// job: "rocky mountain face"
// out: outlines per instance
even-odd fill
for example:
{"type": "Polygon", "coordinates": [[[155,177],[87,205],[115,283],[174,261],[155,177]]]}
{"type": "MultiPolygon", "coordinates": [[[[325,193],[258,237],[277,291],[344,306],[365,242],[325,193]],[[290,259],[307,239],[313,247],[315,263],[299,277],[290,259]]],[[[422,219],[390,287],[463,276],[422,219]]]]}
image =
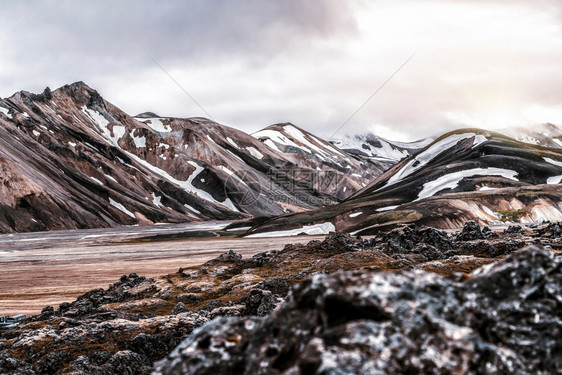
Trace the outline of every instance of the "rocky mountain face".
{"type": "Polygon", "coordinates": [[[496,233],[471,221],[459,231],[451,234],[434,228],[406,225],[368,239],[338,233],[304,245],[289,245],[280,251],[263,252],[247,259],[231,251],[200,266],[185,268],[157,279],[149,279],[133,274],[125,275],[106,289],[94,289],[73,302],[47,308],[18,327],[0,331],[0,374],[149,374],[154,370],[157,374],[290,373],[303,374],[326,373],[338,369],[344,373],[518,373],[555,373],[562,369],[560,341],[561,325],[557,308],[562,286],[560,252],[562,223],[526,227],[514,226],[496,233]]]}
{"type": "Polygon", "coordinates": [[[389,165],[346,153],[292,125],[284,124],[285,137],[264,142],[245,133],[203,118],[182,119],[161,117],[149,112],[133,118],[104,99],[94,90],[79,81],[53,91],[46,89],[41,95],[23,91],[0,101],[0,180],[0,233],[8,232],[99,227],[215,219],[236,219],[251,216],[268,216],[299,211],[334,203],[350,196],[382,172],[389,165]]]}
{"type": "Polygon", "coordinates": [[[327,228],[361,234],[375,233],[379,230],[402,223],[414,222],[441,228],[459,228],[468,220],[475,220],[482,225],[487,225],[518,222],[525,223],[562,220],[562,151],[521,142],[500,134],[476,129],[464,129],[445,134],[417,153],[395,165],[354,196],[335,206],[302,214],[295,214],[278,217],[250,230],[249,235],[259,236],[274,232],[292,230],[298,232],[300,228],[322,225],[327,228]]]}
{"type": "Polygon", "coordinates": [[[368,134],[351,136],[347,136],[335,139],[331,143],[339,148],[348,152],[377,160],[397,162],[415,153],[432,142],[435,138],[430,137],[413,142],[404,142],[390,141],[376,135],[370,133],[368,134]]]}

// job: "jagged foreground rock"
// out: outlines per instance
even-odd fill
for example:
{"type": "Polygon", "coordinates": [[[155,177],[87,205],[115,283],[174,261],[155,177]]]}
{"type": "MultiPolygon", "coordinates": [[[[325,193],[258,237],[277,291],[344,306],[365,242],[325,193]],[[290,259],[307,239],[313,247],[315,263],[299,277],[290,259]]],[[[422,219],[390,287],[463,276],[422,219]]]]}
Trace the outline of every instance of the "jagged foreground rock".
{"type": "Polygon", "coordinates": [[[203,118],[186,119],[163,117],[148,113],[132,117],[104,99],[98,92],[80,81],[53,91],[46,89],[41,95],[22,91],[0,101],[0,233],[60,229],[90,228],[163,222],[173,223],[200,220],[233,219],[255,216],[267,216],[299,211],[341,201],[363,187],[390,165],[347,153],[291,124],[278,125],[286,134],[264,143],[248,134],[203,118]]]}
{"type": "Polygon", "coordinates": [[[220,318],[198,329],[165,360],[157,364],[155,374],[428,374],[552,374],[562,372],[562,260],[545,249],[530,247],[510,255],[505,259],[477,270],[464,283],[419,270],[394,273],[356,272],[338,272],[332,275],[316,275],[292,290],[287,302],[267,318],[220,318]]]}
{"type": "MultiPolygon", "coordinates": [[[[262,324],[250,317],[266,316],[282,303],[293,286],[304,281],[310,287],[309,276],[330,274],[340,271],[357,271],[357,292],[364,277],[375,277],[375,272],[410,270],[419,270],[407,275],[380,274],[376,280],[388,279],[387,284],[422,277],[438,281],[444,286],[435,286],[435,314],[439,313],[440,298],[450,295],[452,289],[459,300],[463,290],[457,282],[439,277],[455,274],[454,280],[467,278],[467,274],[533,243],[553,249],[562,249],[562,223],[544,224],[533,228],[514,226],[503,232],[493,232],[474,223],[467,223],[463,230],[453,234],[432,228],[407,225],[369,239],[356,238],[342,232],[329,236],[323,241],[312,241],[305,245],[289,245],[280,251],[262,252],[247,260],[231,251],[200,266],[180,269],[175,273],[155,279],[148,279],[134,274],[126,275],[106,289],[97,289],[85,294],[72,303],[64,303],[57,307],[46,307],[41,314],[28,320],[24,325],[8,331],[0,331],[0,373],[41,374],[109,374],[114,373],[149,374],[154,361],[164,358],[195,329],[217,317],[232,316],[245,318],[229,327],[226,346],[245,350],[248,341],[245,335],[236,336],[236,326],[244,330],[246,320],[262,324]]],[[[339,301],[335,295],[348,290],[343,282],[341,288],[333,290],[330,298],[318,289],[318,301],[328,299],[337,312],[331,312],[330,319],[337,319],[336,314],[360,313],[364,307],[369,311],[373,299],[370,291],[364,290],[367,300],[362,302],[362,294],[346,306],[342,301],[350,300],[344,293],[339,301]]],[[[519,276],[527,277],[523,269],[511,267],[513,274],[506,273],[498,280],[490,280],[486,293],[507,288],[504,284],[519,276]]],[[[308,310],[299,308],[309,314],[324,314],[312,299],[308,310]]],[[[541,269],[537,268],[529,277],[534,277],[537,285],[544,281],[541,269]]],[[[281,364],[286,357],[281,351],[290,348],[280,341],[277,355],[281,364]]],[[[405,289],[402,307],[408,307],[407,298],[415,298],[405,289]]],[[[559,311],[560,300],[550,301],[553,310],[559,311]]],[[[549,325],[546,315],[539,311],[540,322],[549,325]]],[[[287,313],[294,305],[294,300],[280,310],[287,313]]],[[[521,301],[531,301],[540,293],[527,297],[522,294],[521,301]]],[[[423,345],[413,333],[411,343],[423,345]]],[[[304,319],[302,312],[290,310],[297,316],[304,319]]],[[[306,344],[309,336],[298,338],[306,344]]],[[[528,319],[535,319],[534,311],[528,319]]],[[[355,276],[344,276],[351,281],[355,276]]],[[[348,322],[339,322],[338,327],[348,322]]],[[[324,284],[328,279],[320,278],[324,284]]]]}

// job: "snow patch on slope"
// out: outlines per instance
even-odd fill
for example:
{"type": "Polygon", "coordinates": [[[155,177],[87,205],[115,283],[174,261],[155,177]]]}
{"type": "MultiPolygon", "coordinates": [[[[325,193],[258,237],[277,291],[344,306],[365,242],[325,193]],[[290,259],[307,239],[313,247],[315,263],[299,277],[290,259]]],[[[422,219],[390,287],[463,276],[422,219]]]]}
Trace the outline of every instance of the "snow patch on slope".
{"type": "Polygon", "coordinates": [[[295,236],[304,233],[308,235],[323,235],[328,234],[331,232],[335,232],[335,226],[331,222],[327,222],[319,224],[306,225],[301,228],[289,230],[281,231],[260,233],[252,234],[245,237],[251,238],[270,237],[278,237],[295,236]]]}
{"type": "Polygon", "coordinates": [[[239,212],[230,199],[231,198],[226,198],[222,203],[213,198],[211,194],[201,189],[196,188],[192,184],[193,180],[205,169],[192,161],[187,162],[197,169],[189,176],[187,180],[183,181],[176,179],[167,172],[151,164],[131,153],[123,150],[129,157],[153,172],[167,179],[171,182],[179,186],[187,192],[195,195],[203,199],[225,207],[235,212],[239,212]]]}
{"type": "Polygon", "coordinates": [[[8,109],[4,107],[0,106],[0,113],[2,113],[10,119],[14,118],[13,117],[10,113],[9,115],[9,109],[8,109]]]}
{"type": "Polygon", "coordinates": [[[116,179],[109,175],[105,174],[104,175],[105,177],[111,180],[116,183],[118,183],[118,181],[116,179]]]}
{"type": "Polygon", "coordinates": [[[398,207],[400,206],[398,205],[394,205],[392,206],[388,206],[376,209],[376,211],[380,212],[389,211],[397,208],[398,207]]]}
{"type": "Polygon", "coordinates": [[[309,153],[313,152],[305,147],[300,147],[295,143],[279,131],[269,129],[265,129],[257,132],[251,135],[258,139],[262,138],[266,138],[272,142],[286,146],[290,146],[303,149],[309,153]]]}
{"type": "Polygon", "coordinates": [[[513,180],[518,181],[516,177],[518,172],[511,170],[491,167],[489,168],[477,168],[455,172],[442,176],[433,181],[425,183],[422,190],[415,201],[430,197],[443,190],[448,188],[452,189],[456,188],[461,180],[467,177],[480,176],[499,176],[513,180]]]}
{"type": "Polygon", "coordinates": [[[153,192],[151,193],[152,197],[152,203],[156,206],[162,206],[161,202],[162,196],[158,196],[153,192]]]}
{"type": "Polygon", "coordinates": [[[546,183],[550,185],[559,184],[562,180],[562,175],[558,175],[560,176],[556,176],[550,177],[548,178],[546,183]]]}
{"type": "Polygon", "coordinates": [[[484,186],[480,186],[482,187],[478,188],[478,191],[489,191],[496,190],[499,188],[484,186]]]}
{"type": "Polygon", "coordinates": [[[109,200],[110,204],[120,210],[120,211],[133,218],[135,218],[135,215],[124,207],[122,204],[116,201],[111,198],[109,198],[109,200]]]}
{"type": "Polygon", "coordinates": [[[435,143],[425,150],[417,155],[411,160],[399,171],[389,178],[387,182],[383,188],[394,184],[402,180],[423,167],[444,151],[454,146],[459,142],[465,139],[472,138],[474,137],[473,148],[486,141],[486,138],[482,136],[478,136],[474,133],[465,133],[463,134],[453,134],[435,143]]]}
{"type": "MultiPolygon", "coordinates": [[[[328,152],[309,141],[301,131],[295,127],[291,125],[287,125],[283,127],[285,132],[309,148],[318,152],[324,155],[324,156],[328,156],[329,154],[328,152]]],[[[344,155],[335,149],[330,146],[331,151],[343,157],[344,155]]]]}
{"type": "Polygon", "coordinates": [[[185,207],[189,210],[197,214],[201,214],[202,213],[198,210],[187,204],[184,204],[184,208],[185,207]]]}
{"type": "Polygon", "coordinates": [[[371,157],[386,159],[396,161],[403,159],[409,155],[408,151],[396,148],[389,142],[381,138],[375,138],[382,147],[377,147],[368,141],[372,140],[365,136],[356,136],[354,137],[345,137],[333,142],[340,148],[346,150],[355,150],[365,154],[371,157]]]}
{"type": "Polygon", "coordinates": [[[136,147],[138,148],[142,148],[146,147],[146,137],[142,136],[138,137],[134,135],[135,130],[133,130],[130,132],[130,136],[132,137],[136,147]]]}
{"type": "Polygon", "coordinates": [[[240,148],[232,138],[228,137],[227,136],[227,140],[230,144],[239,149],[240,148]]]}
{"type": "Polygon", "coordinates": [[[256,158],[261,160],[262,159],[264,155],[255,148],[253,147],[247,147],[246,149],[249,151],[252,156],[256,158]]]}
{"type": "Polygon", "coordinates": [[[552,159],[544,157],[543,159],[548,163],[561,167],[562,167],[562,162],[554,160],[555,159],[552,159]]]}
{"type": "Polygon", "coordinates": [[[90,176],[89,178],[101,186],[104,186],[104,183],[98,179],[94,177],[90,176]]]}
{"type": "Polygon", "coordinates": [[[116,125],[113,126],[111,131],[108,126],[110,122],[100,113],[94,110],[88,108],[84,105],[81,109],[83,113],[90,117],[99,128],[100,130],[110,142],[114,146],[118,147],[118,141],[124,136],[126,131],[124,126],[116,125]]]}
{"type": "Polygon", "coordinates": [[[206,135],[206,136],[208,140],[212,141],[211,142],[216,144],[216,142],[211,138],[209,134],[206,135]]]}
{"type": "Polygon", "coordinates": [[[281,152],[279,149],[271,139],[266,139],[263,143],[272,149],[276,151],[281,152]]]}
{"type": "Polygon", "coordinates": [[[246,186],[248,186],[245,182],[232,171],[226,167],[222,165],[221,164],[218,168],[227,173],[227,174],[235,179],[241,183],[246,186]]]}
{"type": "MultiPolygon", "coordinates": [[[[560,176],[553,176],[548,178],[546,182],[548,184],[559,184],[562,180],[562,175],[558,175],[560,176]]],[[[548,163],[561,167],[562,167],[562,162],[552,159],[544,157],[543,159],[548,163]]]]}
{"type": "Polygon", "coordinates": [[[135,118],[136,120],[144,123],[147,125],[156,132],[165,133],[171,132],[172,130],[171,126],[167,124],[166,125],[162,122],[163,118],[135,118]]]}

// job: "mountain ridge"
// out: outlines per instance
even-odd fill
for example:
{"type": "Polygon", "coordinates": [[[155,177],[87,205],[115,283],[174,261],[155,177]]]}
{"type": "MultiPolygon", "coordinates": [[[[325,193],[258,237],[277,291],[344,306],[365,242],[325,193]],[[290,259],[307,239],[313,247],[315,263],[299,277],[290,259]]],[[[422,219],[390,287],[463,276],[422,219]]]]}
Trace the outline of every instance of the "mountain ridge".
{"type": "Polygon", "coordinates": [[[242,131],[202,118],[151,117],[156,113],[145,112],[135,119],[102,97],[97,91],[80,81],[51,91],[48,87],[40,95],[22,91],[0,101],[0,123],[4,130],[0,140],[1,169],[5,170],[0,199],[0,232],[99,227],[166,222],[170,223],[201,220],[236,219],[252,216],[276,215],[318,207],[345,199],[383,171],[386,165],[348,154],[294,127],[294,134],[341,155],[336,164],[328,160],[311,162],[303,144],[286,151],[275,150],[242,131]],[[338,175],[344,187],[314,185],[309,177],[321,174],[338,175]]]}
{"type": "Polygon", "coordinates": [[[466,221],[475,220],[482,225],[501,224],[505,222],[516,222],[531,223],[546,220],[559,221],[562,217],[562,186],[558,185],[562,178],[562,151],[521,142],[499,133],[478,129],[468,128],[446,133],[418,152],[396,164],[374,180],[371,184],[337,205],[304,213],[278,217],[251,229],[247,234],[254,236],[267,236],[277,232],[281,233],[307,227],[331,224],[335,230],[363,234],[410,222],[442,228],[458,228],[466,221]]]}

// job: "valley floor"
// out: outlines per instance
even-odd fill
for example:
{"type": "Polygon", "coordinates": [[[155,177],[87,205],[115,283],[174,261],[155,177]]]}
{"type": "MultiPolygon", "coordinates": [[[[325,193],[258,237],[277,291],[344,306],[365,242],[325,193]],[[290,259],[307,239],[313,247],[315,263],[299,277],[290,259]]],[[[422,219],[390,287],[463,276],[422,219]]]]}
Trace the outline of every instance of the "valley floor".
{"type": "Polygon", "coordinates": [[[105,288],[124,274],[135,273],[148,277],[156,277],[177,271],[178,267],[187,267],[201,264],[229,250],[233,250],[246,257],[265,251],[282,249],[286,244],[310,241],[313,237],[256,238],[252,239],[233,238],[235,233],[222,231],[229,222],[202,223],[175,225],[163,225],[147,227],[128,227],[103,229],[42,232],[0,235],[0,315],[37,314],[47,305],[56,306],[63,302],[70,302],[83,293],[96,288],[105,288]],[[141,240],[151,236],[163,236],[160,240],[141,240]],[[184,234],[186,238],[174,239],[168,238],[184,234]]]}

